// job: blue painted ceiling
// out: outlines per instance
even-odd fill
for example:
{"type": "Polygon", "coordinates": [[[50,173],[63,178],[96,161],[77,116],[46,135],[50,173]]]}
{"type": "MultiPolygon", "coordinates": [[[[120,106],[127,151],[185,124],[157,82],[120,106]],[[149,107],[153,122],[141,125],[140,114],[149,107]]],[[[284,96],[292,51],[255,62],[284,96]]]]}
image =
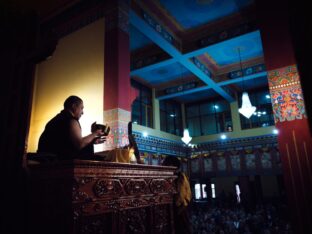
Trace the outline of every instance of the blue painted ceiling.
{"type": "Polygon", "coordinates": [[[130,31],[129,29],[130,37],[130,45],[131,51],[134,51],[138,49],[143,48],[146,46],[154,44],[152,43],[154,42],[149,39],[143,34],[133,26],[131,24],[130,26],[130,31]]]}
{"type": "Polygon", "coordinates": [[[212,59],[217,65],[221,66],[230,65],[235,63],[239,63],[240,56],[243,62],[244,61],[263,56],[262,46],[261,39],[259,30],[254,32],[248,33],[241,36],[235,37],[235,38],[218,43],[209,47],[206,52],[212,59]]]}
{"type": "Polygon", "coordinates": [[[181,79],[183,77],[191,75],[191,72],[188,70],[183,66],[178,63],[174,63],[172,64],[155,69],[148,72],[144,72],[140,74],[140,77],[142,77],[146,80],[152,85],[160,85],[160,84],[169,82],[173,80],[181,79]]]}
{"type": "Polygon", "coordinates": [[[160,3],[164,8],[183,28],[187,29],[191,29],[211,22],[217,20],[235,13],[239,11],[244,7],[248,5],[253,1],[249,0],[189,0],[182,0],[178,1],[170,0],[159,0],[160,3]]]}
{"type": "Polygon", "coordinates": [[[209,89],[207,90],[196,92],[196,94],[193,93],[191,94],[182,95],[175,98],[173,99],[176,101],[186,103],[190,103],[195,102],[199,100],[202,100],[215,98],[219,95],[212,89],[209,89]]]}
{"type": "MultiPolygon", "coordinates": [[[[147,0],[141,5],[142,11],[147,12],[151,19],[147,20],[135,10],[130,12],[130,42],[131,58],[137,61],[141,59],[142,67],[131,66],[131,78],[143,81],[148,86],[163,94],[165,89],[173,87],[186,77],[191,77],[196,84],[200,84],[194,92],[181,92],[176,95],[158,96],[162,99],[173,99],[186,103],[219,97],[223,98],[230,102],[234,101],[236,92],[267,86],[267,80],[266,71],[255,75],[246,75],[231,80],[229,74],[233,71],[239,70],[241,66],[245,68],[255,66],[264,63],[260,29],[255,29],[240,33],[206,45],[200,45],[200,39],[196,30],[203,30],[203,35],[210,31],[216,32],[219,28],[210,28],[216,23],[234,15],[239,15],[241,11],[255,3],[251,0],[182,0],[178,2],[173,0],[147,0]],[[171,30],[172,24],[183,30],[176,34],[171,30]],[[148,48],[157,45],[159,51],[151,53],[148,48]],[[174,40],[170,40],[163,35],[171,35],[174,40]],[[141,54],[138,58],[135,56],[140,49],[141,54]],[[142,56],[142,50],[146,52],[146,57],[142,56]],[[192,39],[192,32],[194,32],[194,39],[192,39]],[[225,84],[221,82],[230,82],[225,84]]],[[[241,19],[245,17],[240,15],[241,19]]]]}

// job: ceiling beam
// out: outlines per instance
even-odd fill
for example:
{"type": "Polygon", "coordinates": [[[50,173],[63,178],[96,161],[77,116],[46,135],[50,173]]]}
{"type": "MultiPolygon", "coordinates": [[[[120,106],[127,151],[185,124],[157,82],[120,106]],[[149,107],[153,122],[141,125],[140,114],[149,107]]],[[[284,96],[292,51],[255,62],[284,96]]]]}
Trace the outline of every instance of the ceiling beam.
{"type": "Polygon", "coordinates": [[[257,73],[242,77],[237,78],[224,81],[219,82],[218,85],[223,86],[231,84],[240,83],[244,81],[260,78],[264,78],[262,77],[267,76],[267,72],[265,71],[263,72],[261,72],[257,73]]]}
{"type": "Polygon", "coordinates": [[[165,66],[170,65],[177,62],[177,59],[175,58],[169,58],[171,59],[164,60],[160,62],[149,65],[146,66],[141,68],[135,69],[130,72],[130,76],[137,76],[143,73],[151,71],[155,69],[160,68],[165,66]]]}
{"type": "Polygon", "coordinates": [[[202,91],[206,90],[211,89],[211,88],[207,86],[203,86],[203,87],[194,88],[189,90],[184,91],[171,94],[163,95],[155,98],[159,99],[157,100],[163,100],[172,98],[186,95],[202,91]]]}
{"type": "Polygon", "coordinates": [[[222,88],[218,86],[216,82],[212,80],[210,76],[206,74],[202,71],[191,61],[187,58],[184,57],[181,53],[175,46],[171,44],[165,39],[142,19],[132,10],[130,10],[130,20],[131,24],[135,27],[142,33],[156,44],[171,56],[176,59],[179,63],[187,68],[191,72],[208,85],[218,93],[229,102],[233,102],[235,99],[222,88]]]}
{"type": "MultiPolygon", "coordinates": [[[[265,71],[266,72],[262,72],[242,77],[234,79],[232,79],[224,81],[218,83],[219,86],[223,86],[238,83],[240,83],[244,81],[255,79],[262,78],[265,76],[267,76],[267,72],[265,71]]],[[[206,90],[211,89],[211,87],[207,86],[201,86],[203,87],[199,87],[191,89],[184,91],[171,94],[164,95],[156,97],[159,100],[163,100],[173,98],[190,94],[195,93],[206,90]]]]}
{"type": "MultiPolygon", "coordinates": [[[[139,75],[143,72],[149,71],[155,69],[155,68],[159,68],[175,62],[178,61],[173,58],[169,58],[171,59],[164,60],[160,62],[140,68],[132,70],[131,73],[132,71],[135,75],[139,75]],[[152,66],[151,67],[151,68],[148,67],[152,66]],[[148,70],[145,70],[146,69],[148,70]]],[[[181,55],[181,58],[190,58],[198,56],[203,54],[207,52],[207,50],[213,45],[208,45],[208,46],[197,49],[190,52],[184,53],[186,54],[181,55]]],[[[234,38],[232,38],[227,39],[230,40],[234,38]]],[[[214,44],[214,45],[218,44],[218,43],[214,44]]],[[[223,42],[225,41],[221,41],[223,42]]]]}
{"type": "Polygon", "coordinates": [[[235,101],[235,99],[222,88],[205,73],[201,70],[192,62],[188,59],[184,58],[180,60],[183,65],[188,69],[195,75],[204,82],[218,93],[224,98],[228,101],[231,102],[235,101]]]}

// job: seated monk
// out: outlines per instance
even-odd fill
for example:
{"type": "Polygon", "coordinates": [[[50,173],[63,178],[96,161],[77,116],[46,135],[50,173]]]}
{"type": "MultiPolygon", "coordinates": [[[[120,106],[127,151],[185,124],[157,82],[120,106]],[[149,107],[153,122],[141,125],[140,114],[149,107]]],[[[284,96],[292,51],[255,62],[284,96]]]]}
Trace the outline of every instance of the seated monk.
{"type": "Polygon", "coordinates": [[[64,109],[47,123],[43,132],[40,137],[37,152],[42,154],[46,153],[51,154],[55,154],[57,158],[62,160],[78,158],[85,159],[89,156],[93,156],[94,154],[93,144],[97,144],[102,143],[106,140],[106,135],[105,137],[102,129],[98,129],[93,126],[92,131],[89,135],[82,137],[81,127],[79,121],[80,117],[82,116],[84,107],[82,99],[76,96],[70,96],[65,100],[64,105],[64,109]]]}

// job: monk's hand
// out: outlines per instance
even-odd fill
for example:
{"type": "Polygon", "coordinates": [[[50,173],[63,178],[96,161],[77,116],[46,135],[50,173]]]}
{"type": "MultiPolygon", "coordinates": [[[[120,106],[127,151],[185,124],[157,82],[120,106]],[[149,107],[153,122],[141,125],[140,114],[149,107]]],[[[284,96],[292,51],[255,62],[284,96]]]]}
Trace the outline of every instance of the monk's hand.
{"type": "Polygon", "coordinates": [[[108,136],[103,136],[105,135],[101,136],[95,139],[94,144],[100,144],[105,142],[107,137],[108,136]]]}
{"type": "Polygon", "coordinates": [[[93,133],[97,130],[96,127],[96,122],[93,122],[91,126],[91,132],[93,133]]]}

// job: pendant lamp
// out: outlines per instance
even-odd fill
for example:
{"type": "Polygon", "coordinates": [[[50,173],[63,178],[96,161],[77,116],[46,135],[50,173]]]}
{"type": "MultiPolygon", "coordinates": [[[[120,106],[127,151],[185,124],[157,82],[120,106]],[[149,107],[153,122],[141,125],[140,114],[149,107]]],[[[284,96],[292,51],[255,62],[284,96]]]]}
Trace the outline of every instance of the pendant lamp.
{"type": "Polygon", "coordinates": [[[239,108],[239,113],[243,115],[244,116],[249,119],[256,110],[256,107],[251,105],[251,103],[247,92],[243,92],[242,97],[242,106],[243,107],[239,108]]]}
{"type": "Polygon", "coordinates": [[[183,133],[183,137],[180,139],[187,145],[188,145],[192,139],[192,137],[190,137],[188,129],[184,129],[183,133]]]}
{"type": "MultiPolygon", "coordinates": [[[[190,137],[189,132],[189,131],[186,127],[183,132],[183,137],[180,139],[187,145],[188,145],[192,139],[192,137],[190,137]]],[[[183,77],[182,72],[183,74],[182,70],[182,66],[180,64],[180,70],[181,78],[183,77]]],[[[180,51],[182,55],[182,44],[180,44],[180,51]]]]}
{"type": "Polygon", "coordinates": [[[244,116],[249,119],[256,110],[256,107],[251,104],[247,91],[245,91],[244,82],[244,73],[242,67],[242,63],[241,59],[240,48],[238,48],[239,60],[240,64],[240,68],[242,76],[243,87],[242,100],[242,105],[240,109],[239,107],[239,113],[243,115],[244,116]]]}

